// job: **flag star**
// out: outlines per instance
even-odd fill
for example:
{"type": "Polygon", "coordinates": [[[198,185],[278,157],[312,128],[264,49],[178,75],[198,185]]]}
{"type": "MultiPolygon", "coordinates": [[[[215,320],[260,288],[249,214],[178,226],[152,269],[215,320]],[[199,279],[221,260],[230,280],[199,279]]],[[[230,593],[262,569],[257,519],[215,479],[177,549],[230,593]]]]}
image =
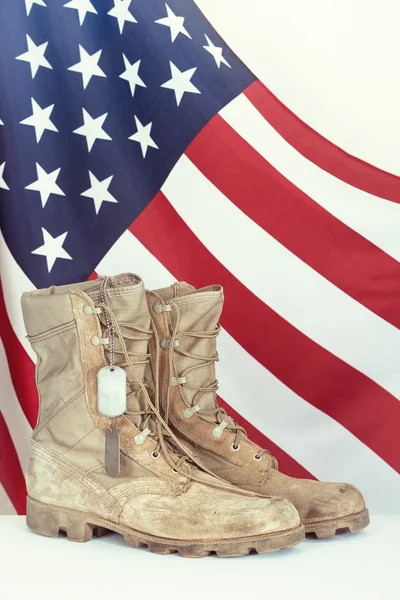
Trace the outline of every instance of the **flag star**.
{"type": "Polygon", "coordinates": [[[4,179],[4,170],[6,163],[5,161],[4,163],[0,165],[0,189],[10,190],[8,189],[10,189],[6,183],[4,179]]]}
{"type": "Polygon", "coordinates": [[[133,0],[114,0],[114,6],[108,13],[108,15],[115,17],[118,21],[119,28],[122,35],[125,23],[126,22],[138,23],[137,21],[129,10],[130,5],[133,0]]]}
{"type": "Polygon", "coordinates": [[[85,90],[90,81],[93,76],[106,77],[104,71],[97,65],[102,53],[102,50],[100,50],[91,56],[82,46],[79,46],[80,58],[80,62],[68,68],[68,70],[78,72],[82,74],[83,86],[85,90]]]}
{"type": "Polygon", "coordinates": [[[203,46],[204,49],[210,53],[213,57],[219,69],[222,63],[231,68],[230,64],[227,61],[223,56],[222,54],[223,50],[222,47],[218,47],[214,45],[212,41],[209,39],[207,35],[205,35],[206,40],[208,44],[207,46],[203,46]]]}
{"type": "Polygon", "coordinates": [[[91,0],[72,0],[65,4],[64,7],[74,9],[78,11],[80,26],[84,23],[87,13],[99,14],[94,7],[91,0]]]}
{"type": "Polygon", "coordinates": [[[29,16],[32,8],[34,4],[45,7],[47,6],[44,1],[45,0],[25,0],[26,8],[27,15],[29,16]]]}
{"type": "Polygon", "coordinates": [[[57,169],[50,173],[48,173],[36,162],[36,167],[38,178],[36,181],[25,187],[28,190],[39,191],[43,208],[46,204],[51,194],[65,196],[64,192],[61,189],[57,184],[56,181],[62,168],[57,169]]]}
{"type": "Polygon", "coordinates": [[[44,67],[49,69],[53,68],[44,56],[48,45],[48,41],[38,46],[34,43],[32,39],[27,35],[27,41],[28,51],[16,57],[17,60],[21,60],[30,63],[31,71],[32,75],[32,79],[34,79],[36,75],[39,68],[44,67]]]}
{"type": "Polygon", "coordinates": [[[4,125],[4,123],[0,118],[0,125],[4,125]]]}
{"type": "Polygon", "coordinates": [[[44,244],[31,252],[31,254],[40,255],[46,257],[48,272],[50,273],[57,258],[72,260],[72,258],[62,247],[65,241],[68,231],[54,238],[51,235],[46,229],[42,228],[42,231],[44,244]]]}
{"type": "Polygon", "coordinates": [[[112,139],[103,129],[103,125],[109,113],[106,113],[97,118],[92,118],[90,114],[84,109],[82,109],[83,115],[84,125],[77,129],[73,133],[80,135],[85,136],[87,141],[88,151],[90,152],[94,144],[97,139],[108,140],[112,139]]]}
{"type": "Polygon", "coordinates": [[[19,123],[35,127],[36,138],[37,142],[39,142],[45,130],[48,130],[58,132],[58,130],[55,126],[50,119],[50,117],[54,107],[54,104],[42,109],[36,101],[31,97],[32,108],[33,114],[19,123]]]}
{"type": "Polygon", "coordinates": [[[167,4],[165,4],[167,13],[167,17],[162,18],[155,21],[157,23],[166,26],[170,28],[171,38],[172,44],[180,33],[191,39],[192,39],[190,35],[184,26],[184,17],[178,16],[174,14],[174,13],[167,4]]]}
{"type": "Polygon", "coordinates": [[[177,105],[179,105],[185,92],[191,93],[202,94],[190,81],[196,70],[196,68],[189,69],[183,72],[181,72],[171,61],[170,64],[171,74],[172,78],[160,86],[162,87],[174,90],[177,105]]]}
{"type": "Polygon", "coordinates": [[[138,71],[140,67],[141,60],[136,61],[132,66],[124,54],[123,56],[124,62],[126,70],[119,77],[129,82],[130,87],[132,95],[134,98],[136,86],[147,87],[141,78],[138,74],[138,71]]]}
{"type": "Polygon", "coordinates": [[[131,140],[140,143],[143,157],[144,159],[146,156],[148,147],[159,149],[150,135],[152,126],[152,121],[145,126],[142,125],[139,119],[135,115],[135,121],[137,129],[137,132],[133,135],[128,138],[131,140]]]}
{"type": "Polygon", "coordinates": [[[81,196],[92,198],[94,202],[95,210],[96,214],[98,214],[103,202],[107,202],[116,203],[118,202],[112,194],[108,190],[109,187],[113,178],[113,176],[108,177],[102,181],[99,181],[94,174],[89,171],[89,175],[91,186],[90,188],[81,194],[81,196]]]}

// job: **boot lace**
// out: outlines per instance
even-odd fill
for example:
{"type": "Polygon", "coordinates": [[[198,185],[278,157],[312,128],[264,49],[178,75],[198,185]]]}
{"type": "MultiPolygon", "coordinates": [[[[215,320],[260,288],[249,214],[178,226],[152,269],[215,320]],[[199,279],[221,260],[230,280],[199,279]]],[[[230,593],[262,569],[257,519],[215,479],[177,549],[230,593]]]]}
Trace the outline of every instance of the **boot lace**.
{"type": "MultiPolygon", "coordinates": [[[[179,308],[175,303],[170,302],[177,312],[176,324],[171,333],[171,342],[169,348],[169,358],[170,364],[172,364],[174,351],[182,356],[199,361],[200,364],[191,366],[183,370],[178,376],[177,380],[183,387],[196,392],[193,398],[192,402],[189,406],[190,416],[195,413],[201,417],[214,417],[217,426],[213,431],[213,435],[218,438],[222,436],[225,429],[230,430],[235,432],[235,437],[232,446],[233,450],[239,450],[241,438],[249,439],[245,429],[228,416],[224,408],[218,406],[216,395],[219,388],[218,381],[215,379],[210,385],[204,386],[195,386],[189,383],[186,376],[190,373],[196,370],[209,367],[219,361],[218,351],[212,356],[202,356],[185,351],[180,344],[180,340],[185,337],[196,339],[216,339],[221,330],[219,323],[214,330],[196,331],[178,331],[178,326],[180,313],[179,308]],[[202,395],[210,392],[214,395],[215,403],[215,407],[211,409],[203,409],[198,405],[202,395]]],[[[261,449],[253,456],[257,460],[261,460],[264,454],[272,457],[271,453],[266,449],[261,449]]]]}
{"type": "MultiPolygon", "coordinates": [[[[107,304],[103,302],[97,304],[110,319],[120,343],[121,349],[114,349],[115,354],[123,355],[124,361],[118,365],[130,369],[138,385],[128,394],[128,398],[143,393],[147,406],[146,410],[132,411],[126,411],[126,415],[140,416],[143,420],[144,431],[158,443],[152,453],[153,458],[158,458],[161,452],[174,472],[197,481],[203,480],[196,476],[190,468],[191,463],[221,482],[225,481],[216,476],[210,471],[196,458],[196,454],[190,452],[175,435],[161,415],[159,409],[158,384],[155,385],[155,392],[151,397],[149,391],[150,387],[145,378],[142,379],[136,369],[139,365],[143,366],[149,364],[151,354],[131,352],[127,348],[125,340],[139,341],[148,340],[153,336],[153,330],[142,329],[128,322],[118,322],[114,310],[107,304]],[[122,332],[121,327],[128,331],[122,332]],[[188,469],[183,469],[186,463],[188,469]]],[[[105,319],[100,316],[101,325],[106,326],[105,319]]],[[[221,487],[215,482],[213,487],[221,487]]]]}

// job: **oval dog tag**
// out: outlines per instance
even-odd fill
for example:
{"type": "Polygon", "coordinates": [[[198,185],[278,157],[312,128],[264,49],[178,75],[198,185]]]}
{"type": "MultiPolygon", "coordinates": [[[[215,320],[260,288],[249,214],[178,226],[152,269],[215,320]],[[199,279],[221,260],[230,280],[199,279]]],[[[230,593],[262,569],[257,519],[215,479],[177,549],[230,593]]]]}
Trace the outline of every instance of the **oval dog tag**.
{"type": "Polygon", "coordinates": [[[117,366],[107,366],[100,369],[97,374],[98,384],[98,409],[101,414],[108,417],[116,417],[121,415],[125,412],[127,407],[126,398],[126,374],[125,370],[117,366]]]}

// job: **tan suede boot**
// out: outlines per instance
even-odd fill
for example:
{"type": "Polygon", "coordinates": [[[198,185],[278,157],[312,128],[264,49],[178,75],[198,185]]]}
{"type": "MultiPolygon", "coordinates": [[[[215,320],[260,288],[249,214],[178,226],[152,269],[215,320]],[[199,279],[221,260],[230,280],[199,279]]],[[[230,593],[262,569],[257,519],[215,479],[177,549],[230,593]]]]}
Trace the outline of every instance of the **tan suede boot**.
{"type": "Polygon", "coordinates": [[[221,286],[211,286],[197,290],[186,283],[175,283],[171,287],[147,293],[150,310],[156,311],[155,326],[163,352],[160,365],[160,401],[163,415],[177,435],[187,442],[191,451],[195,451],[203,464],[218,476],[240,488],[266,495],[277,495],[287,498],[296,506],[307,532],[314,532],[319,538],[332,537],[338,529],[347,528],[352,532],[360,531],[369,524],[369,515],[362,496],[358,489],[349,484],[323,482],[289,477],[279,472],[277,461],[266,451],[247,438],[245,431],[226,415],[225,411],[217,405],[216,394],[218,386],[215,376],[215,363],[218,359],[216,348],[216,338],[219,332],[219,320],[223,305],[223,291],[221,286]]]}
{"type": "MultiPolygon", "coordinates": [[[[176,551],[185,556],[205,556],[214,551],[221,556],[237,556],[247,554],[253,549],[262,553],[294,545],[304,538],[304,528],[294,507],[285,499],[259,497],[255,494],[238,490],[198,468],[181,452],[172,432],[165,426],[157,408],[158,399],[149,363],[150,317],[142,281],[133,274],[31,292],[23,295],[22,306],[29,339],[38,357],[37,382],[40,398],[40,411],[38,424],[32,435],[28,480],[27,523],[32,530],[47,536],[56,536],[63,529],[70,540],[83,542],[111,530],[121,533],[130,544],[136,547],[146,545],[154,552],[165,554],[176,551]],[[127,390],[127,405],[124,410],[117,406],[122,397],[119,377],[124,374],[122,404],[127,390]]],[[[153,368],[157,368],[155,352],[153,368]]]]}

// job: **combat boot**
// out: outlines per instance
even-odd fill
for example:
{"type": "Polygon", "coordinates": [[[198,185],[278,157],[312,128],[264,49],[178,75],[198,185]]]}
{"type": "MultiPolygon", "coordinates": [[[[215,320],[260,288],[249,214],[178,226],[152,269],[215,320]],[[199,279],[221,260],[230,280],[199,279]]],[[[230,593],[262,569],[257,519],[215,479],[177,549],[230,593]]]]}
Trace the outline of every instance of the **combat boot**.
{"type": "Polygon", "coordinates": [[[294,545],[304,538],[304,529],[295,508],[285,499],[266,498],[238,490],[201,469],[183,452],[179,442],[163,420],[158,409],[158,381],[154,382],[150,363],[149,342],[153,336],[143,283],[136,275],[124,275],[25,293],[21,299],[28,338],[38,358],[36,373],[40,402],[39,420],[32,435],[28,477],[27,524],[34,531],[47,536],[57,536],[62,529],[70,540],[83,542],[110,530],[121,533],[131,546],[148,546],[151,551],[162,554],[177,552],[184,556],[207,556],[211,551],[223,556],[237,556],[247,554],[252,550],[263,553],[294,545]]]}
{"type": "Polygon", "coordinates": [[[290,477],[280,472],[275,458],[248,438],[244,429],[228,417],[224,409],[218,406],[216,395],[218,384],[215,375],[215,364],[218,359],[216,348],[216,339],[220,331],[219,320],[223,306],[223,290],[219,285],[197,289],[185,283],[176,283],[169,287],[148,293],[149,306],[158,312],[154,325],[163,351],[160,364],[160,399],[162,414],[173,430],[210,471],[234,485],[260,494],[281,496],[291,501],[297,509],[307,532],[313,532],[320,538],[333,536],[338,529],[347,529],[352,532],[360,531],[369,524],[369,516],[363,497],[357,488],[349,484],[324,482],[290,477]]]}

